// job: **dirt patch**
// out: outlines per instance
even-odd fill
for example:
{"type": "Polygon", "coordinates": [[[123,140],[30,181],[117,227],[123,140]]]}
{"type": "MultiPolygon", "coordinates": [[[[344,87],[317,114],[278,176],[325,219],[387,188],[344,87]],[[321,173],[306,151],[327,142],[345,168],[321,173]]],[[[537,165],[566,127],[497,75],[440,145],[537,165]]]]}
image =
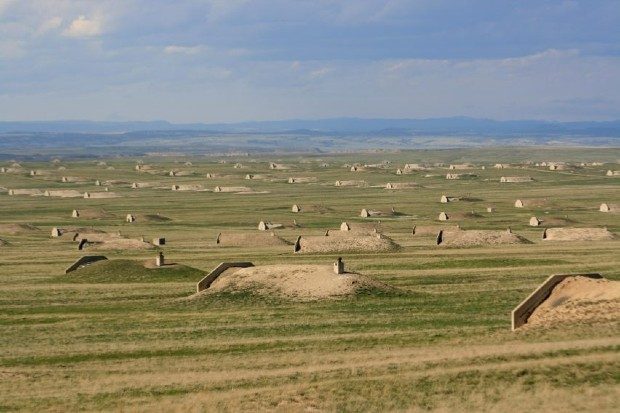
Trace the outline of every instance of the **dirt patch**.
{"type": "Polygon", "coordinates": [[[513,244],[526,244],[531,242],[523,237],[506,230],[502,231],[488,230],[444,230],[438,238],[438,245],[444,246],[459,247],[486,245],[513,244]]]}
{"type": "Polygon", "coordinates": [[[292,245],[292,243],[270,232],[258,232],[256,233],[220,233],[218,237],[219,242],[216,241],[218,245],[223,246],[252,247],[271,246],[288,245],[292,245]]]}
{"type": "Polygon", "coordinates": [[[329,236],[319,236],[301,237],[299,241],[299,253],[334,253],[357,252],[386,252],[398,250],[399,245],[390,238],[380,234],[365,235],[354,231],[330,231],[329,236]]]}
{"type": "Polygon", "coordinates": [[[36,227],[29,224],[13,223],[7,224],[0,224],[0,233],[4,234],[13,235],[17,235],[35,232],[40,231],[40,229],[36,227]]]}
{"type": "Polygon", "coordinates": [[[207,295],[220,292],[242,292],[249,291],[256,295],[270,296],[303,301],[337,298],[356,295],[360,292],[372,290],[391,291],[395,289],[357,273],[335,274],[331,265],[266,265],[239,269],[231,273],[221,276],[213,282],[209,289],[195,295],[191,298],[198,298],[207,295]]]}
{"type": "Polygon", "coordinates": [[[528,320],[526,326],[548,326],[560,323],[620,321],[620,281],[612,281],[605,279],[596,279],[580,276],[566,278],[555,287],[548,298],[534,311],[528,320]]]}
{"type": "Polygon", "coordinates": [[[543,235],[543,240],[562,241],[583,241],[606,240],[610,240],[615,238],[613,233],[612,233],[605,228],[570,228],[549,228],[544,230],[543,235]]]}

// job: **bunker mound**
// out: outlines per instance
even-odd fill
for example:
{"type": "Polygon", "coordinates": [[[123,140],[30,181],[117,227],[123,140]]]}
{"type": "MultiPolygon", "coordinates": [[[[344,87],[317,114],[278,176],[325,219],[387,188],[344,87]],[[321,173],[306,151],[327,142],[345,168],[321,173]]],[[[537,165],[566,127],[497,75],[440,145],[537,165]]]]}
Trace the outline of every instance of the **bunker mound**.
{"type": "Polygon", "coordinates": [[[501,183],[518,183],[533,182],[534,180],[532,177],[528,176],[503,176],[499,179],[501,183]]]}
{"type": "Polygon", "coordinates": [[[381,234],[367,235],[356,233],[349,234],[341,231],[334,231],[329,233],[329,236],[320,236],[300,237],[296,246],[296,252],[303,253],[319,253],[374,252],[387,252],[397,250],[400,246],[391,239],[381,234]]]}
{"type": "Polygon", "coordinates": [[[79,236],[89,241],[82,248],[90,250],[148,250],[153,249],[156,247],[150,243],[137,239],[124,238],[107,234],[88,234],[80,233],[79,236]]]}
{"type": "Polygon", "coordinates": [[[271,232],[255,232],[251,233],[219,233],[216,243],[221,246],[254,247],[252,248],[267,246],[292,245],[292,243],[278,236],[271,232]]]}
{"type": "Polygon", "coordinates": [[[151,222],[155,223],[160,222],[168,222],[172,220],[172,219],[166,216],[159,214],[137,214],[139,215],[135,215],[136,221],[139,222],[151,222]]]}
{"type": "Polygon", "coordinates": [[[35,232],[40,229],[29,224],[15,223],[9,223],[7,224],[0,224],[0,233],[4,234],[13,235],[17,235],[35,232]]]}
{"type": "Polygon", "coordinates": [[[437,245],[445,246],[460,247],[486,245],[513,244],[526,244],[531,242],[523,237],[506,230],[502,231],[490,230],[442,230],[437,237],[437,245]]]}
{"type": "Polygon", "coordinates": [[[172,188],[173,191],[203,191],[204,187],[202,185],[198,184],[182,184],[178,185],[173,185],[172,188]]]}
{"type": "Polygon", "coordinates": [[[248,192],[252,192],[252,189],[248,187],[242,186],[216,186],[212,192],[231,193],[248,192]]]}
{"type": "Polygon", "coordinates": [[[79,191],[75,190],[47,190],[44,192],[44,196],[52,197],[71,198],[76,198],[83,197],[83,193],[79,191]]]}
{"type": "Polygon", "coordinates": [[[413,182],[393,182],[395,183],[390,182],[385,185],[385,189],[394,190],[407,189],[418,188],[419,186],[417,183],[413,182]]]}
{"type": "Polygon", "coordinates": [[[100,210],[93,209],[89,209],[83,210],[82,209],[78,210],[79,217],[77,218],[92,219],[101,219],[110,218],[114,217],[114,214],[108,212],[102,209],[100,210]]]}
{"type": "Polygon", "coordinates": [[[265,296],[271,296],[302,301],[306,301],[341,298],[371,291],[395,291],[393,288],[362,275],[354,273],[335,274],[331,265],[266,265],[239,269],[229,274],[225,274],[216,279],[208,289],[192,297],[196,297],[221,292],[250,292],[254,294],[265,296]]]}
{"type": "Polygon", "coordinates": [[[202,271],[185,265],[175,264],[165,265],[161,267],[153,267],[142,262],[132,260],[120,259],[118,260],[105,260],[96,262],[67,274],[57,278],[65,282],[88,283],[139,283],[146,282],[150,283],[157,282],[193,282],[201,279],[206,274],[202,271]]]}
{"type": "Polygon", "coordinates": [[[552,217],[542,216],[541,219],[543,225],[548,226],[562,226],[569,225],[577,223],[577,221],[567,217],[552,217]]]}
{"type": "Polygon", "coordinates": [[[564,228],[549,228],[545,229],[542,236],[543,240],[564,241],[583,241],[606,240],[610,240],[615,238],[613,233],[612,233],[605,228],[575,228],[568,227],[564,228]]]}
{"type": "Polygon", "coordinates": [[[318,181],[318,177],[289,177],[287,181],[287,182],[291,184],[294,183],[313,183],[318,181]]]}
{"type": "Polygon", "coordinates": [[[565,279],[554,287],[550,295],[543,303],[539,305],[529,318],[526,325],[535,326],[548,326],[560,323],[595,322],[616,321],[620,320],[620,281],[612,281],[602,278],[597,279],[581,276],[573,276],[565,279]]]}
{"type": "Polygon", "coordinates": [[[340,187],[364,187],[368,185],[366,181],[362,180],[337,180],[334,185],[340,187]]]}
{"type": "Polygon", "coordinates": [[[415,225],[412,229],[412,235],[419,236],[436,236],[440,230],[456,231],[460,228],[457,226],[451,226],[429,225],[415,225]]]}
{"type": "Polygon", "coordinates": [[[42,196],[44,193],[44,191],[40,189],[9,189],[8,192],[9,195],[21,195],[38,196],[42,196]]]}
{"type": "Polygon", "coordinates": [[[117,198],[121,196],[113,192],[85,192],[83,196],[84,198],[89,199],[100,199],[117,198]]]}

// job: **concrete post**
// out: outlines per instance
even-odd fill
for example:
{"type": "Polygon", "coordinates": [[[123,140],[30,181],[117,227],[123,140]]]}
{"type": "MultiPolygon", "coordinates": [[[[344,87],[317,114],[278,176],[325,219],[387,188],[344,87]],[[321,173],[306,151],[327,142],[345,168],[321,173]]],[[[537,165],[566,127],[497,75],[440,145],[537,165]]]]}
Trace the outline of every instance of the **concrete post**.
{"type": "Polygon", "coordinates": [[[345,273],[344,262],[343,262],[341,257],[339,257],[333,265],[334,273],[339,275],[345,273]]]}
{"type": "Polygon", "coordinates": [[[159,252],[158,256],[156,257],[156,261],[155,263],[157,267],[160,267],[164,265],[164,257],[163,252],[159,252]]]}

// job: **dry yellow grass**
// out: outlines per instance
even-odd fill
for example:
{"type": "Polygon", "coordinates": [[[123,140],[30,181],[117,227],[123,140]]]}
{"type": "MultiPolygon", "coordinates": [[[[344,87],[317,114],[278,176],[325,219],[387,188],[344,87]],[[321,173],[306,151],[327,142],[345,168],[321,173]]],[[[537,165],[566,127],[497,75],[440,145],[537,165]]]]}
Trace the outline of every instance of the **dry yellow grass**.
{"type": "MultiPolygon", "coordinates": [[[[611,280],[620,280],[618,239],[550,243],[541,239],[542,228],[528,227],[530,216],[570,227],[607,227],[610,232],[620,234],[620,216],[598,212],[601,203],[620,204],[618,185],[603,173],[617,167],[613,163],[561,172],[535,167],[494,169],[494,163],[518,165],[520,160],[549,156],[549,152],[515,148],[509,151],[436,151],[349,155],[282,159],[299,176],[317,176],[318,183],[286,184],[291,171],[268,168],[270,159],[230,159],[225,164],[209,158],[179,159],[145,158],[152,171],[180,170],[179,165],[191,160],[192,176],[172,176],[137,172],[133,161],[109,158],[106,170],[89,161],[62,161],[81,182],[60,183],[61,171],[49,179],[11,174],[0,175],[0,187],[100,192],[94,181],[108,182],[116,198],[67,198],[0,195],[0,233],[7,244],[0,251],[0,411],[300,411],[511,411],[527,409],[545,411],[618,411],[619,405],[620,336],[617,316],[593,323],[583,321],[510,332],[509,311],[551,273],[599,272],[611,280]],[[396,251],[343,253],[347,269],[398,288],[397,292],[368,291],[338,300],[303,302],[253,294],[251,290],[211,294],[208,300],[184,300],[195,291],[195,280],[176,275],[150,282],[125,282],[123,269],[112,279],[89,282],[62,275],[65,268],[81,254],[69,238],[49,239],[50,228],[80,225],[131,239],[166,237],[165,259],[207,271],[223,261],[251,261],[258,265],[328,266],[340,253],[293,254],[292,245],[259,242],[220,246],[214,242],[219,232],[257,233],[256,222],[268,219],[285,225],[276,235],[291,243],[299,236],[320,237],[344,221],[369,233],[375,228],[402,247],[396,251]],[[511,230],[534,243],[444,248],[434,245],[440,209],[457,218],[449,226],[459,225],[465,230],[511,230]],[[387,158],[393,161],[394,169],[370,168],[363,172],[364,186],[333,186],[337,180],[352,176],[342,164],[376,164],[387,158]],[[247,184],[246,174],[274,178],[252,180],[252,196],[206,191],[170,191],[171,184],[238,188],[247,184]],[[470,180],[445,180],[446,168],[431,167],[434,162],[487,164],[470,180]],[[535,179],[526,185],[500,184],[499,177],[525,174],[535,179]],[[384,183],[418,181],[416,190],[385,191],[384,183]],[[358,216],[362,208],[389,212],[392,207],[401,214],[364,219],[358,216]],[[408,163],[424,164],[427,169],[398,176],[394,172],[408,163]],[[71,210],[106,212],[95,219],[70,217],[71,210]],[[456,194],[468,201],[440,204],[441,194],[456,194]],[[538,201],[517,209],[512,205],[517,198],[538,201]],[[130,224],[121,219],[130,212],[139,218],[130,224]],[[302,205],[302,213],[291,213],[292,203],[302,205]],[[129,182],[145,182],[140,190],[131,189],[129,182]],[[232,168],[239,161],[245,168],[232,168]]],[[[570,161],[613,160],[620,158],[618,149],[596,150],[555,150],[552,158],[570,161]]],[[[109,258],[140,261],[153,260],[157,251],[113,250],[104,252],[109,258]]],[[[21,162],[26,170],[41,170],[45,163],[21,162]]]]}

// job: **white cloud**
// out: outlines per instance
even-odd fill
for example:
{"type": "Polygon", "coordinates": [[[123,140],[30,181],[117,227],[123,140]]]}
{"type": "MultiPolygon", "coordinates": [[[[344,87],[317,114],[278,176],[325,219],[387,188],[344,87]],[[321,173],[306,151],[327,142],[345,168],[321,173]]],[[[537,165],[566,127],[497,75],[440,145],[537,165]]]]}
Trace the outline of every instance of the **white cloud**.
{"type": "Polygon", "coordinates": [[[196,55],[202,52],[206,47],[198,45],[196,46],[188,46],[170,45],[163,48],[163,52],[167,54],[175,54],[192,55],[196,55]]]}
{"type": "Polygon", "coordinates": [[[100,35],[103,31],[102,24],[101,20],[97,18],[90,19],[83,15],[81,15],[76,19],[72,21],[68,28],[63,31],[63,35],[70,37],[80,38],[83,37],[92,37],[100,35]]]}
{"type": "Polygon", "coordinates": [[[331,72],[331,69],[326,67],[322,67],[324,68],[320,68],[311,72],[310,73],[310,77],[315,79],[324,77],[326,75],[330,72],[331,72]]]}

